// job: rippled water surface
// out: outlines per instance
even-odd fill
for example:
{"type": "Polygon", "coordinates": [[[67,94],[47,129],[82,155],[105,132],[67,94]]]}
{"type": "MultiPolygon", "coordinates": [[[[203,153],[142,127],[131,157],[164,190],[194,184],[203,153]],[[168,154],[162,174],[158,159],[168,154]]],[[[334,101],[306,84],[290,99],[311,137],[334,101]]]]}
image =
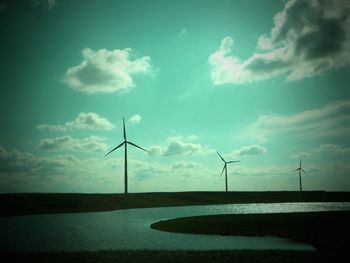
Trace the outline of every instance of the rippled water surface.
{"type": "Polygon", "coordinates": [[[91,251],[111,249],[127,249],[206,250],[229,249],[276,249],[309,250],[314,248],[307,244],[295,243],[289,240],[272,237],[226,237],[211,235],[200,235],[169,233],[151,229],[150,224],[160,220],[189,216],[221,214],[270,213],[306,212],[315,211],[336,211],[345,210],[350,211],[350,203],[286,203],[240,204],[160,208],[133,209],[105,212],[41,215],[10,217],[0,217],[0,251],[91,251]]]}

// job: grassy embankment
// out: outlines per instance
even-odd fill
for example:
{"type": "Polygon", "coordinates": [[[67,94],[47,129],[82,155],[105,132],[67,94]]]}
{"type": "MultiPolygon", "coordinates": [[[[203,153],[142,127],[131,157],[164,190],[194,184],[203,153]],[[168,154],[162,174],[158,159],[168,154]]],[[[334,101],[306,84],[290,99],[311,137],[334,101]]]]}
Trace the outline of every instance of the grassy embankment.
{"type": "Polygon", "coordinates": [[[32,214],[67,213],[105,211],[134,208],[181,206],[213,204],[239,203],[286,202],[320,202],[325,201],[329,202],[336,201],[350,201],[350,192],[325,192],[321,191],[297,192],[280,192],[194,192],[145,193],[117,194],[54,194],[46,193],[0,194],[0,216],[10,216],[32,214]]]}
{"type": "Polygon", "coordinates": [[[262,236],[274,236],[283,237],[306,243],[310,243],[318,249],[325,250],[345,250],[349,248],[350,242],[350,212],[346,211],[339,211],[335,212],[319,212],[297,213],[259,214],[221,215],[199,216],[173,219],[158,222],[151,225],[152,228],[164,231],[181,233],[204,234],[227,235],[262,236]]]}

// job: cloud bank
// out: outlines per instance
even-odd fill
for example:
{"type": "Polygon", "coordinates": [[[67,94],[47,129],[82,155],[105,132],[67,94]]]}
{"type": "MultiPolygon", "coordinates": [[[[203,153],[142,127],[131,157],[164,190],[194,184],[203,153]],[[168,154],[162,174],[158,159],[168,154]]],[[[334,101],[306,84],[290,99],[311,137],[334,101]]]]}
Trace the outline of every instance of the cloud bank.
{"type": "Polygon", "coordinates": [[[46,138],[41,140],[38,145],[38,148],[42,150],[52,150],[69,151],[92,152],[103,152],[107,151],[108,147],[104,142],[104,139],[96,136],[92,136],[81,139],[74,138],[68,135],[59,137],[51,138],[46,138]]]}
{"type": "Polygon", "coordinates": [[[9,151],[0,145],[0,173],[23,172],[29,171],[34,168],[37,164],[36,159],[33,154],[25,152],[22,152],[15,149],[9,151]]]}
{"type": "Polygon", "coordinates": [[[220,48],[209,57],[209,63],[212,67],[211,78],[213,85],[219,85],[231,83],[238,84],[268,79],[280,75],[287,75],[287,80],[297,80],[321,74],[327,71],[350,64],[350,2],[345,0],[331,0],[327,1],[317,0],[312,1],[306,0],[289,0],[285,5],[283,10],[275,15],[274,20],[274,25],[269,34],[260,36],[257,43],[260,53],[256,53],[246,60],[240,60],[239,57],[233,54],[234,41],[231,36],[225,37],[221,42],[220,48]]]}
{"type": "Polygon", "coordinates": [[[150,73],[152,68],[150,57],[146,56],[137,59],[133,53],[132,49],[128,48],[122,50],[116,49],[111,51],[105,49],[101,49],[96,52],[88,48],[82,50],[83,60],[79,65],[69,68],[66,72],[64,81],[70,88],[87,93],[105,93],[124,92],[129,90],[135,86],[133,76],[140,74],[145,74],[150,73]]]}

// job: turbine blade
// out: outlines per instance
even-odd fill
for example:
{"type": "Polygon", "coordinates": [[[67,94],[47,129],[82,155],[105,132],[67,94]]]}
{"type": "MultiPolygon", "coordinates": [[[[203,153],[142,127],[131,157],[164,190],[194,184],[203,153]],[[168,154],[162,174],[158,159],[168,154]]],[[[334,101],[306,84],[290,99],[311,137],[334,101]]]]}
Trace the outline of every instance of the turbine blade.
{"type": "Polygon", "coordinates": [[[123,119],[123,133],[124,139],[126,142],[126,134],[125,123],[124,116],[123,119]]]}
{"type": "Polygon", "coordinates": [[[236,163],[241,161],[229,161],[226,163],[236,163]]]}
{"type": "Polygon", "coordinates": [[[104,155],[106,156],[113,152],[114,151],[119,148],[123,145],[124,145],[125,142],[122,142],[121,144],[116,147],[106,154],[104,155]]]}
{"type": "Polygon", "coordinates": [[[301,168],[302,160],[300,157],[300,164],[299,168],[301,168]]]}
{"type": "Polygon", "coordinates": [[[226,166],[226,164],[225,164],[220,175],[221,176],[222,176],[226,166]]]}
{"type": "Polygon", "coordinates": [[[226,163],[226,162],[222,156],[220,155],[218,151],[216,151],[218,155],[219,155],[222,160],[222,161],[226,163]]]}
{"type": "Polygon", "coordinates": [[[149,152],[147,150],[133,143],[128,141],[127,143],[136,147],[146,152],[149,152]]]}
{"type": "Polygon", "coordinates": [[[299,170],[299,168],[296,169],[290,172],[294,172],[299,170]]]}
{"type": "Polygon", "coordinates": [[[301,172],[302,171],[307,175],[309,175],[305,170],[301,168],[301,172]]]}

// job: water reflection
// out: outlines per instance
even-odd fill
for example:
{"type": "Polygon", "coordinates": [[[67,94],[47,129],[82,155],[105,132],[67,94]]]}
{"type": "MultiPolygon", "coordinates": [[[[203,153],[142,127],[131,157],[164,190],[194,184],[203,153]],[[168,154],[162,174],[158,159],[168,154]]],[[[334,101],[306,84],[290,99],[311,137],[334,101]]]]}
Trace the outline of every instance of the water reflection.
{"type": "Polygon", "coordinates": [[[197,235],[170,233],[154,230],[149,227],[151,223],[161,220],[173,218],[199,215],[222,214],[268,213],[289,212],[322,211],[329,211],[350,210],[350,203],[287,203],[269,204],[242,204],[159,208],[135,209],[93,213],[63,214],[8,217],[0,218],[0,251],[91,251],[111,249],[142,249],[191,250],[240,249],[279,249],[308,250],[313,249],[311,245],[294,243],[289,240],[272,237],[225,237],[209,235],[197,235]]]}

